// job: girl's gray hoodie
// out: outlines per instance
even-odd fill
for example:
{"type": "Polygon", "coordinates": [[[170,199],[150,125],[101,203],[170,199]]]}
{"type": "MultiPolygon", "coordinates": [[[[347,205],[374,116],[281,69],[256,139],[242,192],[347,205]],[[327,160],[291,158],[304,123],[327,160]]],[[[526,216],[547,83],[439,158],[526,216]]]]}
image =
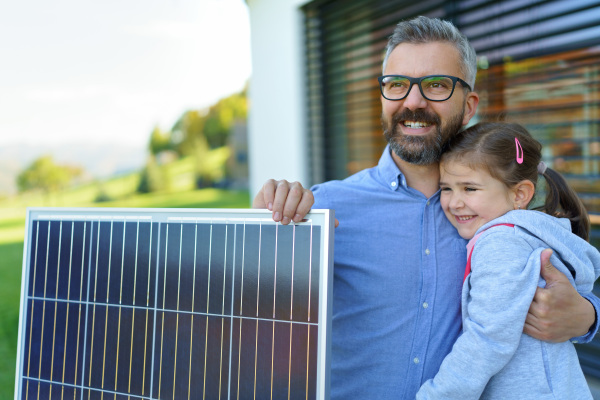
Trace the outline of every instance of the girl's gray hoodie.
{"type": "Polygon", "coordinates": [[[591,293],[595,281],[600,274],[600,254],[597,249],[571,232],[568,219],[559,219],[537,211],[515,210],[480,227],[479,232],[483,232],[478,238],[472,254],[471,273],[463,283],[462,302],[463,332],[443,362],[437,375],[424,383],[417,395],[417,399],[547,399],[568,400],[593,399],[579,364],[577,354],[572,342],[552,343],[540,341],[523,333],[524,322],[537,286],[544,287],[545,283],[540,274],[540,254],[546,247],[555,250],[550,260],[554,266],[568,277],[580,294],[591,293]],[[513,224],[514,226],[493,226],[498,224],[513,224]]]}

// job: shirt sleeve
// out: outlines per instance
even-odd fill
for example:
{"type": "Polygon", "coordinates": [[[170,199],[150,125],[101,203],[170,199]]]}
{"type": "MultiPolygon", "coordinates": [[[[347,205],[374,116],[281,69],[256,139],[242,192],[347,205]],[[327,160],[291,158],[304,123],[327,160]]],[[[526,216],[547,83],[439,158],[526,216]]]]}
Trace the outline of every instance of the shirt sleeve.
{"type": "Polygon", "coordinates": [[[312,191],[314,198],[314,203],[312,208],[317,209],[324,209],[333,208],[331,202],[329,198],[329,192],[326,184],[316,184],[309,189],[312,191]]]}
{"type": "Polygon", "coordinates": [[[595,310],[595,316],[596,316],[594,324],[592,325],[590,329],[585,335],[577,337],[571,339],[571,342],[576,343],[590,343],[598,331],[598,311],[600,308],[600,300],[597,296],[592,293],[581,295],[585,298],[592,304],[595,310]]]}
{"type": "Polygon", "coordinates": [[[530,245],[506,228],[481,236],[476,245],[472,257],[472,272],[466,283],[470,287],[466,303],[467,315],[463,322],[463,333],[456,341],[450,354],[447,355],[435,377],[425,382],[417,394],[417,399],[479,399],[490,378],[499,372],[510,361],[519,345],[525,319],[539,280],[540,256],[542,249],[533,250],[530,245]]]}

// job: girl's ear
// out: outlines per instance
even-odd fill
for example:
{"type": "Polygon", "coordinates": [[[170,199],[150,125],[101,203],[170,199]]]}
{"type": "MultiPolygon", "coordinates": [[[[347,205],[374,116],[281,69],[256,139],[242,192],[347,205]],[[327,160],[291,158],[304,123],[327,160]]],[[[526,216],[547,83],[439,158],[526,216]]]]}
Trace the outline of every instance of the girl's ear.
{"type": "Polygon", "coordinates": [[[531,181],[527,180],[523,180],[515,185],[512,189],[514,194],[514,209],[526,209],[528,205],[532,199],[535,193],[535,186],[531,181]]]}

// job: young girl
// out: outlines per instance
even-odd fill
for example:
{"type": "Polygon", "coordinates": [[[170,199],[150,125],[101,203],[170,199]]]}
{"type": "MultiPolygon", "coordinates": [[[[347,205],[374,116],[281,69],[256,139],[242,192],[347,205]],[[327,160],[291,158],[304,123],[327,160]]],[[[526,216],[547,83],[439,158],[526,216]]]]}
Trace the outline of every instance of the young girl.
{"type": "Polygon", "coordinates": [[[587,242],[590,226],[587,214],[581,202],[560,174],[545,166],[541,159],[541,146],[521,125],[510,123],[480,123],[451,138],[440,164],[441,204],[447,217],[464,239],[471,239],[467,246],[469,260],[462,292],[463,333],[457,340],[450,354],[446,356],[436,376],[424,383],[417,395],[417,399],[592,399],[591,394],[579,364],[575,348],[571,342],[551,343],[540,341],[522,333],[525,319],[537,286],[544,286],[545,282],[540,277],[540,254],[544,248],[553,248],[552,264],[567,276],[581,294],[590,293],[594,282],[600,273],[600,253],[587,242]],[[547,181],[547,197],[539,211],[527,210],[535,193],[539,173],[547,181]]]}

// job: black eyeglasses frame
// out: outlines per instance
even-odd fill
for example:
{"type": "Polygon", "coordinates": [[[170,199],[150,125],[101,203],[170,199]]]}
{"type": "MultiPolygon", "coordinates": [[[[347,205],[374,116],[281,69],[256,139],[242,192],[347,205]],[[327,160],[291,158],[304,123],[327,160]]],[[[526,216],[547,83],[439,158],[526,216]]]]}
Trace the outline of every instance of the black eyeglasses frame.
{"type": "Polygon", "coordinates": [[[473,91],[467,82],[462,79],[458,77],[447,75],[435,74],[437,75],[429,75],[421,77],[414,78],[409,76],[401,75],[384,75],[377,78],[379,83],[380,91],[383,97],[388,100],[393,101],[399,101],[405,99],[409,94],[414,84],[418,84],[417,85],[421,94],[426,100],[431,101],[438,102],[445,101],[451,98],[456,86],[456,82],[460,82],[462,86],[466,88],[469,92],[473,91]],[[421,86],[421,82],[426,79],[434,77],[444,77],[452,79],[453,85],[452,90],[447,98],[442,100],[431,99],[426,96],[423,91],[421,86]],[[383,80],[388,77],[404,78],[408,79],[410,84],[409,88],[406,94],[401,98],[395,99],[391,99],[385,96],[383,88],[384,88],[383,80]]]}

